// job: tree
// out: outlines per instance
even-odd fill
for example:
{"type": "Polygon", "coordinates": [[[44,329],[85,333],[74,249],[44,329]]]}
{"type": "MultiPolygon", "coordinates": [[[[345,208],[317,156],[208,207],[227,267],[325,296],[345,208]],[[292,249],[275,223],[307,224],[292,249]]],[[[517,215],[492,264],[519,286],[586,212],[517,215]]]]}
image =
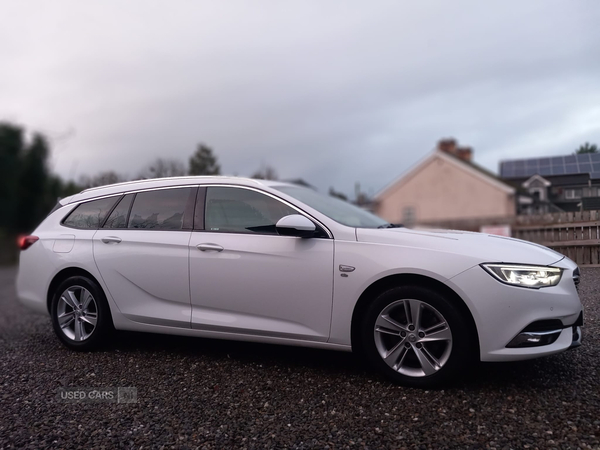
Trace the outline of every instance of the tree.
{"type": "Polygon", "coordinates": [[[59,197],[71,195],[82,190],[71,182],[66,184],[57,176],[51,174],[48,168],[48,160],[50,153],[50,149],[47,139],[41,134],[35,133],[30,142],[26,141],[24,128],[18,125],[0,121],[0,261],[5,262],[14,262],[17,257],[17,248],[14,243],[17,234],[31,232],[36,225],[40,223],[55,204],[59,197]]]}
{"type": "Polygon", "coordinates": [[[180,161],[173,159],[168,159],[158,158],[150,164],[140,173],[139,177],[140,179],[157,178],[183,176],[187,173],[184,166],[180,161]]]}
{"type": "Polygon", "coordinates": [[[52,185],[47,163],[50,151],[48,143],[45,137],[38,133],[34,134],[30,143],[26,143],[24,129],[18,125],[7,123],[0,123],[0,228],[9,236],[13,236],[18,233],[29,232],[39,223],[54,205],[56,201],[54,194],[57,189],[49,189],[52,185]]]}
{"type": "Polygon", "coordinates": [[[47,185],[47,193],[50,208],[48,210],[55,205],[58,199],[70,196],[78,193],[87,187],[76,183],[73,181],[64,182],[59,176],[51,174],[49,177],[47,185]]]}
{"type": "Polygon", "coordinates": [[[10,231],[15,230],[16,224],[15,220],[18,206],[19,176],[24,143],[23,136],[23,129],[19,126],[4,122],[0,123],[0,203],[2,211],[0,215],[0,227],[10,231]]]}
{"type": "Polygon", "coordinates": [[[587,142],[586,143],[580,146],[575,152],[575,154],[583,154],[598,153],[598,146],[595,144],[591,144],[587,142]]]}
{"type": "Polygon", "coordinates": [[[84,188],[88,188],[113,184],[121,182],[126,181],[126,178],[119,174],[113,171],[105,171],[107,172],[102,172],[92,177],[82,177],[80,183],[84,188]]]}
{"type": "Polygon", "coordinates": [[[329,191],[329,195],[336,198],[340,199],[344,201],[348,201],[348,199],[346,195],[341,192],[335,191],[336,190],[332,187],[330,187],[329,191]]]}
{"type": "Polygon", "coordinates": [[[277,180],[278,178],[277,174],[275,170],[272,166],[267,165],[264,165],[250,177],[256,179],[273,180],[277,180]]]}
{"type": "Polygon", "coordinates": [[[40,222],[48,211],[53,206],[53,202],[48,198],[47,191],[49,180],[49,172],[47,166],[47,161],[49,154],[49,148],[46,139],[41,134],[36,134],[33,138],[31,145],[24,149],[21,160],[21,167],[19,173],[19,193],[17,203],[17,229],[20,231],[30,231],[40,222]]]}
{"type": "Polygon", "coordinates": [[[191,175],[220,175],[220,165],[218,164],[216,156],[213,154],[213,150],[209,147],[201,143],[198,147],[196,151],[189,160],[189,168],[188,173],[191,175]]]}

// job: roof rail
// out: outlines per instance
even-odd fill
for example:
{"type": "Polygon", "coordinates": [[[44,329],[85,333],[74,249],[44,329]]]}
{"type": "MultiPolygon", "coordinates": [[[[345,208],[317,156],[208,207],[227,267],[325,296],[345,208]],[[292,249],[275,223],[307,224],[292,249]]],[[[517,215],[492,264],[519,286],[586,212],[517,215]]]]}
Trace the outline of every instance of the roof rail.
{"type": "Polygon", "coordinates": [[[140,183],[156,181],[169,180],[197,179],[201,179],[212,178],[210,179],[219,178],[228,179],[235,178],[249,180],[254,181],[258,183],[258,181],[256,180],[244,177],[239,177],[216,175],[211,175],[207,176],[180,176],[172,177],[152,178],[136,180],[129,181],[98,186],[85,189],[80,193],[84,193],[107,188],[112,187],[124,186],[133,185],[140,183]]]}

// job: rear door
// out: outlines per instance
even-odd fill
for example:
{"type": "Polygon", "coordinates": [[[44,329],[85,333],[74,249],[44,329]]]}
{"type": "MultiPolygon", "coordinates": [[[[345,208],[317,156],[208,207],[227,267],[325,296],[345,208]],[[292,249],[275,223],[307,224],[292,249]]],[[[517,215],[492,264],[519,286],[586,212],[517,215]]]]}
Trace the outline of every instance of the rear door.
{"type": "Polygon", "coordinates": [[[193,209],[197,191],[197,187],[177,187],[153,190],[125,195],[111,213],[93,238],[94,258],[107,287],[122,313],[131,320],[143,323],[190,328],[191,308],[189,288],[189,243],[193,221],[193,209]]]}

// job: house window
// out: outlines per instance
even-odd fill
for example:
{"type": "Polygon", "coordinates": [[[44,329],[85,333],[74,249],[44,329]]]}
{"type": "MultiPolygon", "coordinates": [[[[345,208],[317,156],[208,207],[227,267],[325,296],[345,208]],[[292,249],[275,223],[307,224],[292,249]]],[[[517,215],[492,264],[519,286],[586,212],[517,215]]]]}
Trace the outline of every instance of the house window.
{"type": "Polygon", "coordinates": [[[580,199],[582,195],[582,190],[580,189],[565,189],[565,198],[568,199],[580,199]]]}
{"type": "Polygon", "coordinates": [[[534,198],[535,199],[539,201],[544,201],[546,196],[545,193],[545,188],[541,187],[538,187],[534,188],[530,188],[529,192],[531,193],[534,198]]]}

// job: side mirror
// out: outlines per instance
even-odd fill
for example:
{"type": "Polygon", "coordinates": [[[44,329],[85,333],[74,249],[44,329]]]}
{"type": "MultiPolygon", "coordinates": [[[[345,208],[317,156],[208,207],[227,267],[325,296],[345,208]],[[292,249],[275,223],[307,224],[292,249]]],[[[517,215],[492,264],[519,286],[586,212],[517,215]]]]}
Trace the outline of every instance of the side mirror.
{"type": "Polygon", "coordinates": [[[299,214],[294,214],[283,217],[276,223],[276,229],[279,235],[286,236],[292,236],[304,238],[308,238],[313,237],[316,229],[315,224],[310,220],[304,216],[299,214]]]}

